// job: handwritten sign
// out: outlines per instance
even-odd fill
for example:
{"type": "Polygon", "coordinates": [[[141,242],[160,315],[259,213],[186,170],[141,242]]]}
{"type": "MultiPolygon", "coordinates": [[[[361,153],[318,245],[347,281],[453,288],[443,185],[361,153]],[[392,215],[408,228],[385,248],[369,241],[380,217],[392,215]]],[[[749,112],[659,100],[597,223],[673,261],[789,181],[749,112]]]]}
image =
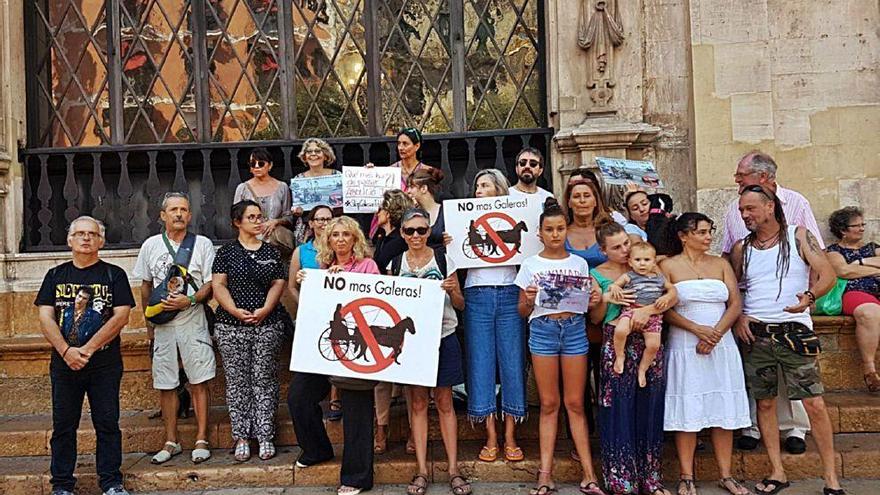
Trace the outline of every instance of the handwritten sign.
{"type": "Polygon", "coordinates": [[[540,251],[542,246],[537,235],[539,219],[542,209],[537,197],[525,196],[501,196],[497,197],[452,200],[443,201],[443,209],[446,232],[451,235],[453,240],[447,247],[447,254],[457,268],[499,266],[520,264],[523,259],[540,251]]]}
{"type": "Polygon", "coordinates": [[[437,280],[341,272],[331,273],[321,270],[306,270],[307,274],[302,286],[291,358],[290,369],[294,371],[434,387],[436,382],[445,293],[437,280]]]}
{"type": "Polygon", "coordinates": [[[397,167],[352,167],[344,166],[342,179],[343,199],[344,203],[343,208],[345,213],[376,213],[382,204],[384,191],[399,188],[401,180],[401,169],[397,167]]]}
{"type": "Polygon", "coordinates": [[[291,179],[290,184],[292,196],[292,206],[299,206],[305,211],[309,211],[319,205],[326,205],[332,208],[341,207],[343,202],[342,187],[342,174],[335,174],[318,177],[304,177],[291,179]]]}
{"type": "Polygon", "coordinates": [[[661,189],[664,187],[661,179],[652,162],[644,161],[609,158],[596,157],[596,163],[600,170],[606,184],[610,184],[625,185],[631,182],[639,186],[657,189],[661,189]]]}

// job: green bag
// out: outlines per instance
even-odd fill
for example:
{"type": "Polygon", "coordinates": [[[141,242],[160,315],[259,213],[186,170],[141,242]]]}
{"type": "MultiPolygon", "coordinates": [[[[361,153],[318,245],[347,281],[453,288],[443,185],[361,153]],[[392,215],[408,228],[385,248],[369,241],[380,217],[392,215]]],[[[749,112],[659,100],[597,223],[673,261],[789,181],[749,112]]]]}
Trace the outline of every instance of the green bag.
{"type": "Polygon", "coordinates": [[[845,290],[848,280],[840,278],[838,278],[836,284],[830,291],[815,302],[815,310],[812,314],[833,316],[840,315],[842,311],[842,296],[845,290]]]}

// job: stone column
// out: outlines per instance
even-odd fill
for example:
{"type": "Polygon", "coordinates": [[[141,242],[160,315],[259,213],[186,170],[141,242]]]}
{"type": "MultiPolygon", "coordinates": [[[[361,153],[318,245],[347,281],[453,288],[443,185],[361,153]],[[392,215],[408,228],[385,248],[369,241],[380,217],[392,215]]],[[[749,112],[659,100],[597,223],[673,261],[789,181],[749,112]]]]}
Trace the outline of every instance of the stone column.
{"type": "Polygon", "coordinates": [[[551,123],[557,131],[553,148],[554,178],[558,193],[571,171],[582,166],[594,166],[594,158],[598,156],[650,160],[655,162],[669,190],[678,198],[681,206],[690,206],[694,190],[688,126],[692,119],[689,112],[690,86],[690,43],[687,2],[652,0],[551,0],[547,2],[548,70],[548,94],[551,123]]]}
{"type": "Polygon", "coordinates": [[[24,40],[23,7],[21,0],[8,0],[0,3],[0,212],[0,253],[17,253],[19,248],[19,241],[22,231],[23,192],[21,167],[18,161],[18,144],[26,140],[24,120],[25,112],[24,68],[24,40]]]}

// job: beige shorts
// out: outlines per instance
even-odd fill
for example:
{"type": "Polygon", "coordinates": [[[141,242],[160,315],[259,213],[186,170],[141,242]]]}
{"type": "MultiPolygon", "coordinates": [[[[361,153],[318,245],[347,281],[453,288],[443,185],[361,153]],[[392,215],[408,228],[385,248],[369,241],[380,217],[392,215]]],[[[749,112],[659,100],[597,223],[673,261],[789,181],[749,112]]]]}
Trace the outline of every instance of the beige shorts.
{"type": "Polygon", "coordinates": [[[183,368],[190,383],[197,384],[205,382],[216,376],[216,363],[212,340],[209,334],[203,309],[199,306],[194,308],[191,314],[177,325],[175,320],[168,324],[155,326],[152,365],[153,388],[160,390],[172,390],[179,386],[179,361],[183,363],[183,368]]]}

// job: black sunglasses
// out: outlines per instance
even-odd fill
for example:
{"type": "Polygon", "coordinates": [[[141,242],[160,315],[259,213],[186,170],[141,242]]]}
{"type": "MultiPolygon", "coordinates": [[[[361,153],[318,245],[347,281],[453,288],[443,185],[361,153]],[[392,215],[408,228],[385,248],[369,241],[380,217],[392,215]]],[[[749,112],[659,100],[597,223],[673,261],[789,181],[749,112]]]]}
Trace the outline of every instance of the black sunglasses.
{"type": "Polygon", "coordinates": [[[402,229],[403,235],[411,236],[417,233],[418,235],[423,236],[427,234],[430,228],[427,227],[407,227],[402,229]]]}
{"type": "Polygon", "coordinates": [[[528,168],[535,168],[533,169],[541,168],[541,163],[537,160],[533,160],[521,159],[517,162],[519,167],[528,168]]]}
{"type": "Polygon", "coordinates": [[[265,167],[269,165],[269,161],[259,160],[251,160],[249,164],[251,168],[257,168],[257,169],[265,167]]]}
{"type": "Polygon", "coordinates": [[[754,192],[759,193],[763,195],[768,199],[772,200],[774,199],[769,192],[765,190],[762,186],[756,184],[754,185],[747,186],[743,189],[743,193],[748,192],[754,192]]]}

